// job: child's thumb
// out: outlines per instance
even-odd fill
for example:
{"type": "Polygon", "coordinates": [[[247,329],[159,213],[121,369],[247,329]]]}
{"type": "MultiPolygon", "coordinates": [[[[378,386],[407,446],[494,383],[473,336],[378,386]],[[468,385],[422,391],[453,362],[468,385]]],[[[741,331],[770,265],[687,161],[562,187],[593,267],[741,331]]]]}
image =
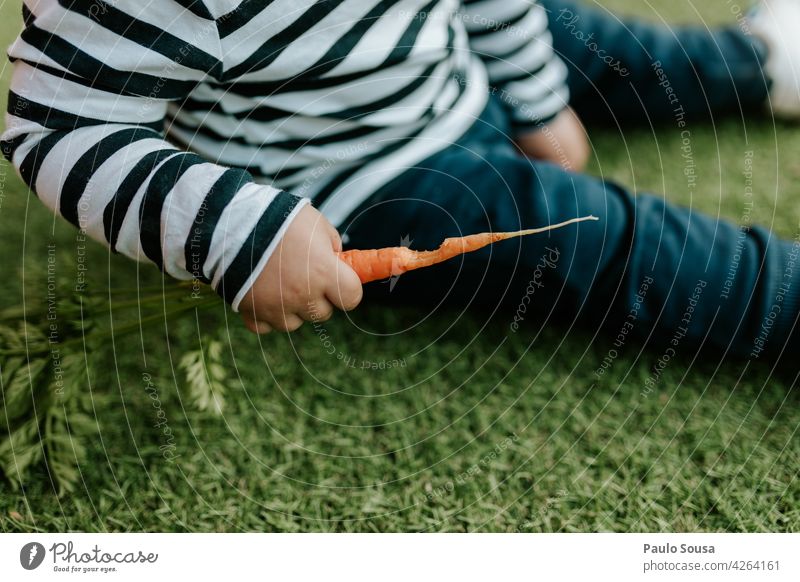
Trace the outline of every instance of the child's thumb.
{"type": "Polygon", "coordinates": [[[330,286],[326,293],[327,299],[334,305],[341,310],[348,311],[353,309],[360,303],[363,296],[363,292],[362,285],[358,276],[352,268],[343,261],[337,257],[336,262],[335,273],[330,286]]]}
{"type": "Polygon", "coordinates": [[[336,252],[341,252],[343,248],[342,240],[340,235],[338,231],[334,226],[329,224],[329,236],[330,234],[333,250],[336,252]]]}

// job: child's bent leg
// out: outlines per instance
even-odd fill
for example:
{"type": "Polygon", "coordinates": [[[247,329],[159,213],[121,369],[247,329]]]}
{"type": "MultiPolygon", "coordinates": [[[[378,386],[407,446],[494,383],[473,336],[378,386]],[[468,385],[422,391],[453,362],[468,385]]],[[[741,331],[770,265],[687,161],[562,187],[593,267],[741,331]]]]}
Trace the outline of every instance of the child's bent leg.
{"type": "Polygon", "coordinates": [[[354,247],[396,246],[409,239],[413,249],[435,248],[445,237],[491,230],[505,231],[551,224],[592,213],[601,220],[501,243],[433,268],[405,274],[393,286],[378,282],[368,287],[367,295],[382,295],[391,301],[478,302],[504,308],[513,324],[516,306],[526,298],[526,319],[556,315],[560,325],[568,325],[573,317],[591,325],[630,326],[632,334],[676,342],[675,351],[695,349],[701,342],[740,356],[763,356],[783,346],[797,314],[800,277],[797,246],[778,239],[762,229],[742,230],[735,225],[691,210],[674,206],[655,196],[635,196],[620,187],[589,176],[567,173],[558,167],[521,158],[497,136],[491,120],[484,118],[462,141],[395,180],[345,228],[354,247]]]}
{"type": "Polygon", "coordinates": [[[682,107],[688,117],[706,116],[738,112],[747,113],[763,110],[769,86],[762,69],[766,54],[765,46],[750,33],[747,22],[740,13],[737,24],[711,29],[700,26],[670,26],[620,19],[606,11],[565,0],[541,0],[547,9],[555,49],[569,67],[569,83],[572,104],[583,120],[609,123],[667,121],[674,119],[676,108],[682,107]]]}

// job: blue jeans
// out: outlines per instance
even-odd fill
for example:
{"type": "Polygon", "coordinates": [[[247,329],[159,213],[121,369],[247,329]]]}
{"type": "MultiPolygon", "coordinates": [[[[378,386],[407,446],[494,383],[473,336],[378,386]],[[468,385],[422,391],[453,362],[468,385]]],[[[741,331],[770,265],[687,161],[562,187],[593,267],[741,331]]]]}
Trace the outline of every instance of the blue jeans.
{"type": "Polygon", "coordinates": [[[723,114],[749,114],[763,109],[769,86],[762,67],[766,49],[759,40],[746,34],[736,25],[711,29],[699,26],[658,26],[633,20],[621,21],[605,12],[566,0],[539,0],[547,8],[554,49],[569,67],[570,104],[584,121],[618,124],[670,122],[674,124],[676,106],[682,106],[687,118],[706,118],[723,114]],[[673,95],[679,96],[679,103],[675,102],[673,95]]]}
{"type": "MultiPolygon", "coordinates": [[[[670,343],[674,351],[709,346],[743,357],[770,358],[788,342],[797,314],[800,295],[800,263],[793,269],[798,247],[756,226],[748,230],[646,194],[635,195],[622,186],[520,156],[512,141],[508,113],[500,99],[492,97],[481,117],[458,142],[394,179],[353,215],[344,227],[350,248],[393,247],[410,238],[412,248],[433,249],[446,237],[489,231],[510,231],[555,223],[591,213],[601,219],[546,233],[503,242],[428,269],[407,273],[394,282],[377,282],[366,286],[366,296],[390,301],[507,308],[510,329],[536,322],[605,326],[616,333],[670,343]]],[[[641,24],[625,27],[610,17],[548,0],[556,48],[572,65],[570,83],[576,109],[591,120],[621,120],[631,123],[652,117],[676,120],[662,79],[669,79],[688,115],[762,107],[768,88],[759,68],[764,52],[737,30],[682,29],[676,32],[641,24]],[[571,30],[554,21],[568,8],[607,51],[605,56],[616,54],[629,74],[624,78],[571,30]]]]}

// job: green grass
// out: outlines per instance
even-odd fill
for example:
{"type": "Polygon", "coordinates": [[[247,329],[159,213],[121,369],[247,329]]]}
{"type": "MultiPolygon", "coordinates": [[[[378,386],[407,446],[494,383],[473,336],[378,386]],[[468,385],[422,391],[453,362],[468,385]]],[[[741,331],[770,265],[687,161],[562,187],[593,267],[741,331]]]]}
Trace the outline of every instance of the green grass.
{"type": "MultiPolygon", "coordinates": [[[[646,399],[639,392],[659,354],[629,349],[599,382],[594,375],[610,345],[586,332],[529,329],[507,334],[514,313],[425,313],[412,309],[365,306],[349,318],[340,316],[325,325],[329,345],[309,326],[292,335],[251,336],[222,308],[122,339],[94,358],[86,389],[92,392],[100,430],[80,468],[82,479],[75,493],[56,498],[44,474],[34,475],[22,493],[0,482],[0,526],[1,530],[176,531],[780,531],[800,529],[800,447],[795,434],[800,418],[796,390],[765,368],[693,362],[689,352],[668,367],[655,391],[646,399]],[[197,346],[200,330],[224,339],[235,385],[222,418],[192,411],[180,398],[181,375],[175,368],[181,353],[197,346]],[[161,442],[141,375],[151,374],[176,440],[177,459],[167,463],[158,449],[161,442]],[[404,365],[380,371],[346,367],[339,355],[359,361],[403,360],[404,365]]],[[[758,187],[752,217],[788,237],[800,210],[800,131],[763,120],[729,120],[692,128],[701,196],[687,198],[679,137],[670,127],[592,134],[598,156],[591,171],[737,221],[742,216],[744,151],[753,150],[758,187]]],[[[6,275],[0,282],[0,295],[8,305],[42,293],[48,242],[55,240],[65,263],[76,254],[75,232],[51,217],[4,164],[0,220],[0,247],[6,275]]],[[[681,0],[657,0],[648,4],[619,0],[606,5],[667,21],[732,21],[723,2],[693,5],[681,0]]],[[[158,284],[161,276],[93,245],[90,250],[90,286],[158,284]]],[[[18,26],[17,3],[4,3],[1,40],[8,44],[18,26]]]]}

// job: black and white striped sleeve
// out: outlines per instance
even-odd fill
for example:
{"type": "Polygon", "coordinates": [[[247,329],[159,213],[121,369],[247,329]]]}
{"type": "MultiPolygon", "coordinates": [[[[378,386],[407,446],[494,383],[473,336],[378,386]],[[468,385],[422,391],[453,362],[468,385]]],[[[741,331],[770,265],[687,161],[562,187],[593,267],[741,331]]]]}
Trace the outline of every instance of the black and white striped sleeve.
{"type": "Polygon", "coordinates": [[[547,122],[567,106],[569,95],[567,84],[567,67],[558,55],[554,52],[545,9],[533,0],[463,0],[462,17],[469,36],[470,47],[485,63],[488,71],[490,83],[501,90],[501,97],[513,109],[513,120],[521,129],[547,122]]]}
{"type": "Polygon", "coordinates": [[[186,6],[203,4],[197,0],[145,2],[134,0],[37,0],[22,8],[26,27],[8,51],[13,67],[2,150],[31,189],[45,204],[93,238],[134,259],[150,261],[178,280],[196,278],[212,285],[235,309],[263,267],[293,217],[306,200],[268,186],[255,184],[247,172],[210,163],[165,141],[162,125],[168,103],[185,98],[201,80],[219,75],[222,66],[217,26],[207,12],[186,6]]]}

